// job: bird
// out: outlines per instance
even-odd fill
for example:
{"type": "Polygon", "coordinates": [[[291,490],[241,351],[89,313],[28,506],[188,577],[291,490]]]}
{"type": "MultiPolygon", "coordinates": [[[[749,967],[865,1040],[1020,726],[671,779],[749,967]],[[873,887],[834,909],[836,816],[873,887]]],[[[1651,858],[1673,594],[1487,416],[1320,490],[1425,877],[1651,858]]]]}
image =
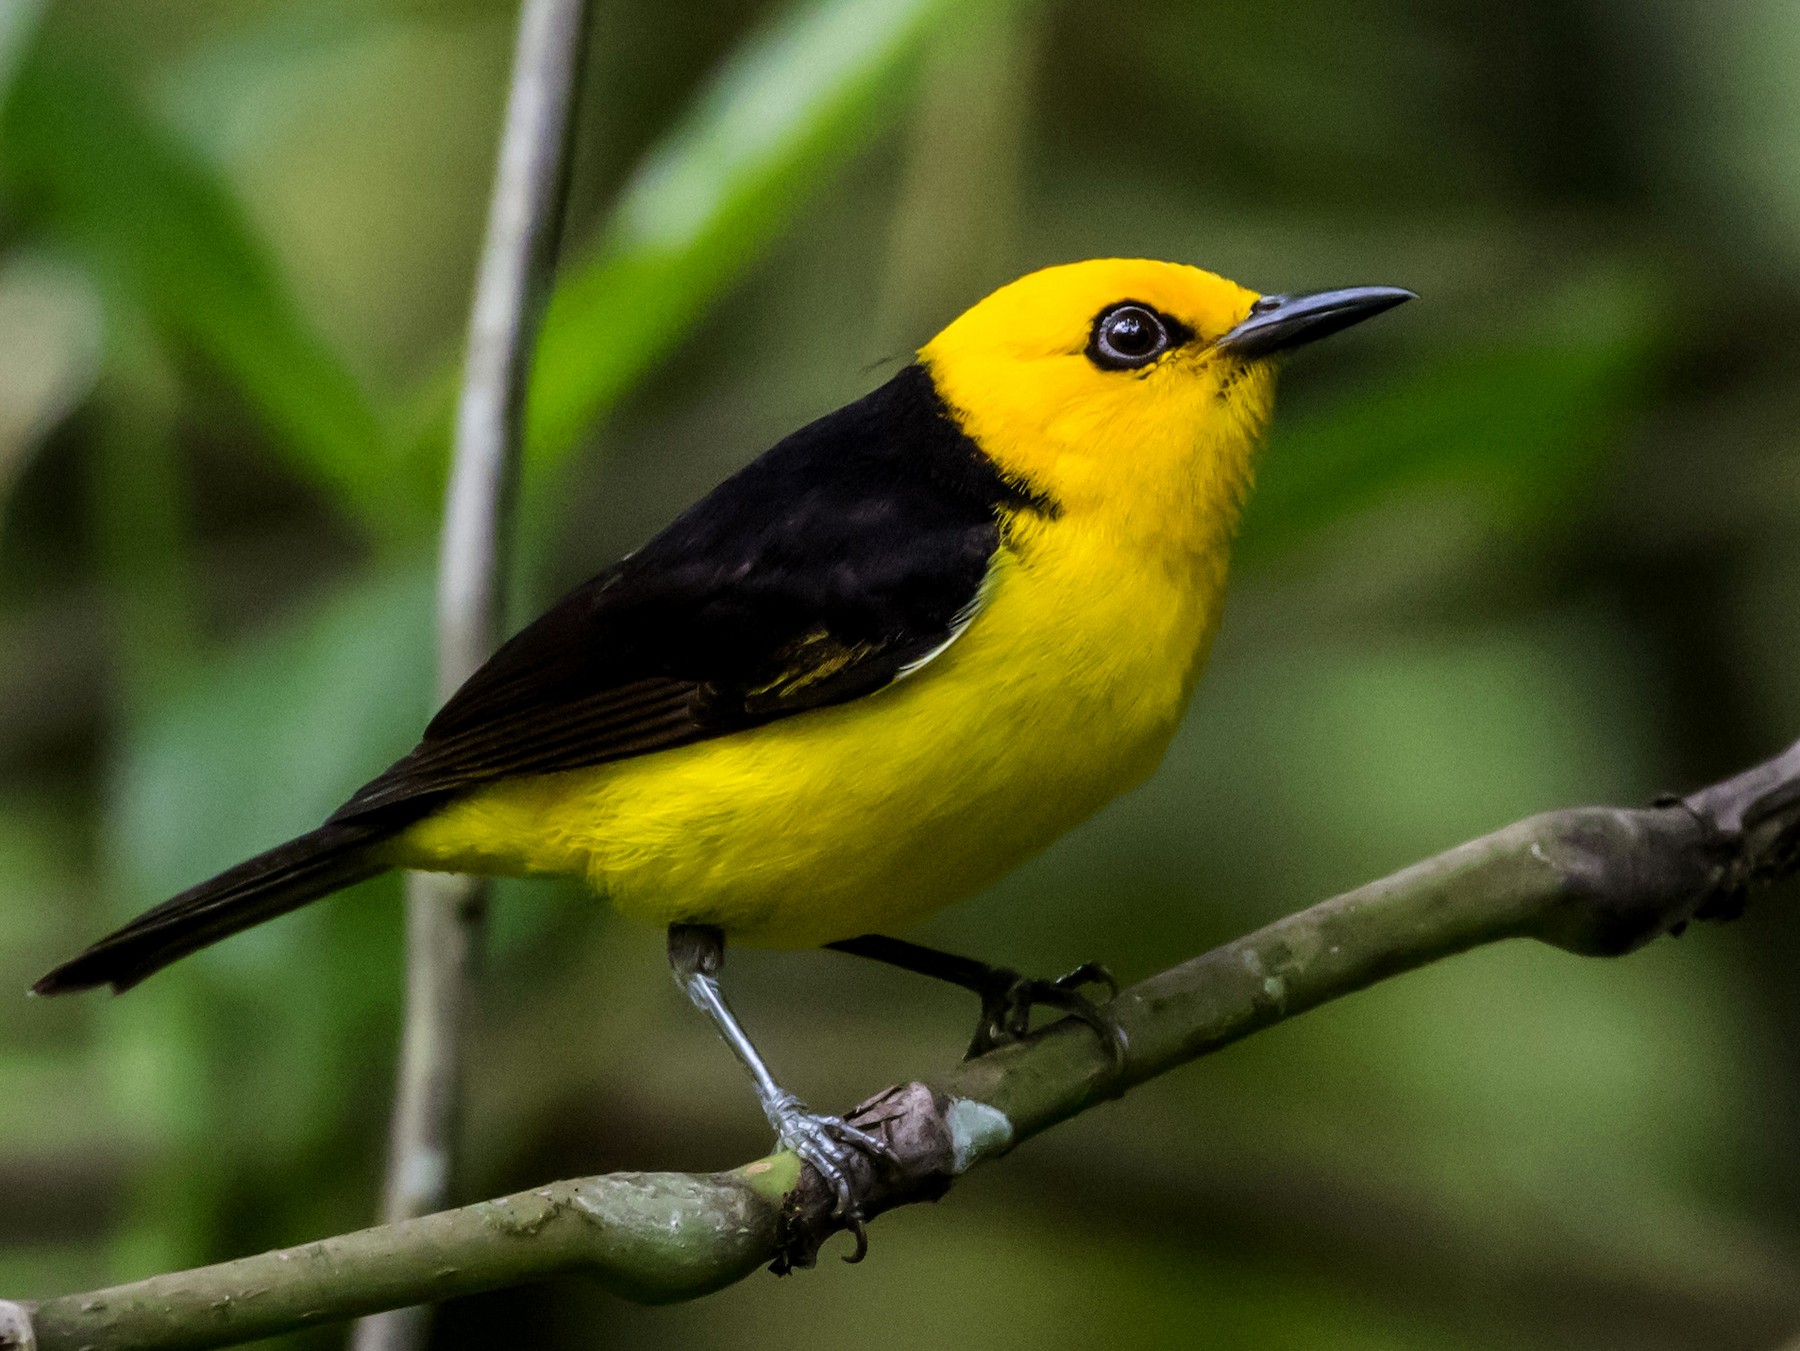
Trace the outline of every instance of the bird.
{"type": "Polygon", "coordinates": [[[1111,980],[1095,963],[1048,981],[895,938],[890,931],[980,890],[1152,773],[1180,722],[1220,621],[1231,548],[1273,408],[1276,368],[1284,354],[1416,297],[1391,285],[1264,295],[1192,265],[1143,259],[1097,259],[1042,268],[997,289],[952,321],[879,388],[794,432],[712,490],[641,547],[574,590],[506,642],[440,707],[413,749],[362,787],[321,825],[153,907],[40,979],[34,994],[131,987],[182,956],[390,869],[578,878],[625,916],[665,928],[672,974],[743,1063],[778,1143],[818,1170],[852,1218],[851,1152],[884,1156],[885,1142],[838,1117],[814,1112],[778,1082],[723,996],[725,945],[836,949],[958,983],[983,998],[973,1054],[1025,1033],[1033,1007],[1055,1007],[1109,1030],[1084,988],[1111,980]]]}

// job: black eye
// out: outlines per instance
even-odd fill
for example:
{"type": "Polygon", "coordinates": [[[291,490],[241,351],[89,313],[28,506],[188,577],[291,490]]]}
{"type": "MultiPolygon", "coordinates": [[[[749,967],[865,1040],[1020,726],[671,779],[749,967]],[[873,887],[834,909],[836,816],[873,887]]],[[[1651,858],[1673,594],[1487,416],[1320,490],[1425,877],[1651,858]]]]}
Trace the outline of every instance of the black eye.
{"type": "Polygon", "coordinates": [[[1171,344],[1169,328],[1161,316],[1147,306],[1128,302],[1114,306],[1103,312],[1095,322],[1087,352],[1090,359],[1103,369],[1127,369],[1143,366],[1167,349],[1171,344]]]}

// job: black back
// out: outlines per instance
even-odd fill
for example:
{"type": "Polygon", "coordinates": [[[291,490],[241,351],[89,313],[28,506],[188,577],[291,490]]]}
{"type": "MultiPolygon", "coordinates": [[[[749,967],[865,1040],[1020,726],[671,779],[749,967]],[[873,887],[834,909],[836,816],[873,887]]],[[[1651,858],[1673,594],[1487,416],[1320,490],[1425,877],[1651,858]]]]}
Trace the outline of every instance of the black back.
{"type": "Polygon", "coordinates": [[[1048,503],[1006,479],[949,414],[924,367],[912,364],[874,392],[792,434],[698,502],[638,551],[579,588],[504,645],[442,708],[414,750],[358,792],[331,820],[414,820],[465,789],[498,779],[574,769],[711,737],[873,692],[947,641],[973,608],[1000,540],[1003,509],[1048,509],[1048,503]]]}

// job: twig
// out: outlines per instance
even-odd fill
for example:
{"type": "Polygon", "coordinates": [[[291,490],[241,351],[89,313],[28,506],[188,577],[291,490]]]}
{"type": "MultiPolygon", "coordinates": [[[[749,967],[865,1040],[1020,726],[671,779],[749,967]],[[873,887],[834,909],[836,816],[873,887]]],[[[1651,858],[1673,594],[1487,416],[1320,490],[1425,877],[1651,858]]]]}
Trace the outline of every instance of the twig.
{"type": "MultiPolygon", "coordinates": [[[[555,264],[568,176],[570,130],[578,97],[589,11],[587,0],[524,0],[501,147],[472,312],[440,558],[438,605],[438,695],[446,699],[488,657],[500,635],[507,521],[518,475],[525,398],[535,338],[555,264]]],[[[476,878],[418,874],[407,879],[408,968],[405,1019],[383,1213],[390,1222],[425,1214],[445,1205],[451,1178],[463,1034],[475,961],[482,943],[487,890],[476,878]]],[[[364,1321],[354,1338],[357,1351],[400,1351],[423,1343],[424,1309],[364,1321]]]]}
{"type": "MultiPolygon", "coordinates": [[[[1535,938],[1583,955],[1619,956],[1696,918],[1735,913],[1750,883],[1772,880],[1800,868],[1800,747],[1691,796],[1646,809],[1582,808],[1535,816],[1285,919],[1125,990],[1108,1007],[1129,1043],[1122,1073],[1088,1027],[1067,1021],[959,1067],[937,1083],[891,1088],[857,1109],[852,1119],[887,1136],[900,1163],[861,1180],[869,1214],[941,1195],[956,1175],[1108,1097],[1295,1014],[1444,956],[1505,938],[1535,938]]],[[[621,1174],[563,1182],[517,1195],[277,1252],[42,1303],[34,1309],[40,1351],[190,1348],[226,1345],[393,1305],[470,1293],[578,1270],[626,1297],[653,1303],[695,1298],[741,1278],[765,1261],[782,1270],[808,1264],[835,1229],[829,1189],[785,1153],[721,1175],[621,1174]]]]}

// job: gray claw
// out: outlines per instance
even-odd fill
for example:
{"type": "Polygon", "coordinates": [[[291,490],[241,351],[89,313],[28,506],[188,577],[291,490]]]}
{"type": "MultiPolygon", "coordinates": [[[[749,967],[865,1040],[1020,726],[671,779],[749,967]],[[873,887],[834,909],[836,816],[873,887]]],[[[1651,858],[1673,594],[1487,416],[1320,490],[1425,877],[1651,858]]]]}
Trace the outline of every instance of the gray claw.
{"type": "Polygon", "coordinates": [[[898,1163],[897,1155],[884,1140],[837,1117],[807,1111],[803,1103],[790,1095],[771,1113],[781,1147],[789,1149],[814,1168],[832,1189],[836,1199],[833,1212],[835,1218],[859,1221],[861,1216],[846,1167],[858,1150],[876,1160],[898,1163]]]}

